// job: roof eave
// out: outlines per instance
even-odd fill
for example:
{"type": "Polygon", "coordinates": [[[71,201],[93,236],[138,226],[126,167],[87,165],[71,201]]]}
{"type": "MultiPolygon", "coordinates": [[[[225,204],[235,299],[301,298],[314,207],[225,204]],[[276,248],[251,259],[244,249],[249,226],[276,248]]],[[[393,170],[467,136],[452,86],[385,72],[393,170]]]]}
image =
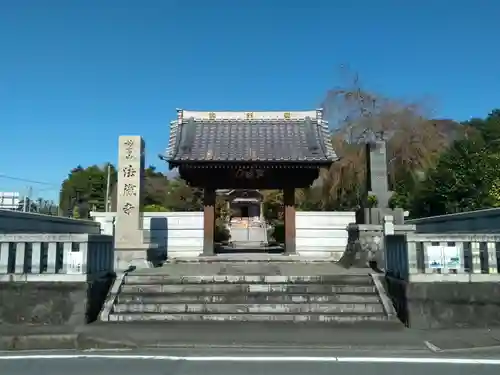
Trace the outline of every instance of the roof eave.
{"type": "Polygon", "coordinates": [[[177,167],[192,165],[202,165],[206,166],[215,165],[226,165],[229,167],[236,165],[269,165],[296,166],[313,167],[323,168],[321,167],[330,167],[336,160],[327,159],[329,160],[261,160],[257,161],[253,160],[187,160],[166,160],[169,164],[169,169],[179,168],[177,167]]]}

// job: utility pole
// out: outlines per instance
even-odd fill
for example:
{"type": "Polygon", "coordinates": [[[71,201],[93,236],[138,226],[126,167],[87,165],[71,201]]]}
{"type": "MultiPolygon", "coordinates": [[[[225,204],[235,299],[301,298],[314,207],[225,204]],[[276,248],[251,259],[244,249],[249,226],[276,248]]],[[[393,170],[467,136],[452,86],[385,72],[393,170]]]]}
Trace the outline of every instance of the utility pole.
{"type": "Polygon", "coordinates": [[[27,193],[24,198],[23,203],[23,212],[27,212],[27,210],[31,211],[31,200],[32,188],[33,187],[29,186],[27,188],[27,193]],[[29,201],[30,205],[28,207],[28,203],[29,201]]]}
{"type": "Polygon", "coordinates": [[[105,212],[108,212],[109,210],[109,204],[110,186],[110,180],[111,168],[111,164],[108,163],[107,172],[107,181],[105,199],[105,212]]]}

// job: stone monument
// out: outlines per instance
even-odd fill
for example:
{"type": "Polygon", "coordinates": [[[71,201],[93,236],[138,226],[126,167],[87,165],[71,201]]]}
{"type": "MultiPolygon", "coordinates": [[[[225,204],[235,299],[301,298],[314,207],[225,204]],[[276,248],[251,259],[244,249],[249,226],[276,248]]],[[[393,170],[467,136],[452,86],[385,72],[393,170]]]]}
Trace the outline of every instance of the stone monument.
{"type": "Polygon", "coordinates": [[[357,212],[357,223],[348,225],[348,244],[340,263],[347,267],[363,267],[368,266],[381,270],[385,267],[385,245],[387,236],[404,235],[415,230],[413,226],[404,226],[404,210],[400,208],[391,209],[389,205],[393,192],[389,190],[387,152],[387,145],[384,139],[379,137],[366,143],[366,166],[367,174],[366,179],[368,196],[376,197],[376,202],[373,206],[365,208],[357,212]]]}
{"type": "Polygon", "coordinates": [[[393,192],[389,190],[387,152],[387,145],[385,140],[381,139],[376,139],[366,143],[366,153],[367,189],[369,196],[374,196],[376,199],[376,204],[372,207],[364,209],[363,216],[364,223],[369,224],[383,224],[384,217],[388,215],[392,215],[396,224],[403,224],[404,220],[404,210],[400,208],[391,209],[389,205],[393,192]]]}
{"type": "Polygon", "coordinates": [[[144,151],[144,140],[139,136],[119,136],[118,167],[117,196],[117,206],[115,226],[115,267],[116,271],[128,269],[131,265],[140,268],[151,266],[147,260],[147,251],[151,246],[144,243],[141,209],[142,205],[143,183],[143,178],[145,158],[144,151]]]}
{"type": "Polygon", "coordinates": [[[387,161],[386,142],[383,140],[375,140],[375,141],[367,143],[367,151],[366,155],[367,159],[368,181],[368,188],[369,194],[375,196],[377,199],[377,207],[382,209],[389,208],[389,201],[394,192],[389,190],[387,161]]]}

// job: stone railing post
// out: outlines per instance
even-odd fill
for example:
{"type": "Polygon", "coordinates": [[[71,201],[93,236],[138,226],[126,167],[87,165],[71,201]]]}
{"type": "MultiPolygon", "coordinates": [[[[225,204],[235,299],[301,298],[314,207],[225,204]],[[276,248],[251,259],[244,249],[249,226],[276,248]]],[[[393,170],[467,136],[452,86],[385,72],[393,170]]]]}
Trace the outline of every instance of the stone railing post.
{"type": "Polygon", "coordinates": [[[0,242],[0,275],[3,274],[7,274],[8,272],[8,266],[10,247],[10,243],[6,242],[0,242]]]}
{"type": "Polygon", "coordinates": [[[57,254],[57,242],[49,242],[48,245],[47,266],[47,273],[56,273],[57,269],[56,270],[57,254]]]}
{"type": "Polygon", "coordinates": [[[34,273],[40,273],[42,264],[41,263],[42,247],[42,243],[40,242],[34,242],[33,244],[32,242],[31,263],[31,272],[34,273]]]}
{"type": "Polygon", "coordinates": [[[498,250],[497,252],[498,243],[492,242],[488,242],[487,245],[487,260],[488,266],[487,264],[489,274],[497,274],[498,272],[498,260],[497,256],[500,256],[500,252],[498,250]]]}
{"type": "Polygon", "coordinates": [[[114,272],[114,266],[113,251],[114,253],[112,238],[108,236],[102,235],[97,236],[96,235],[89,237],[88,248],[88,269],[92,272],[97,273],[114,272]]]}
{"type": "Polygon", "coordinates": [[[471,273],[482,273],[481,256],[481,251],[479,242],[473,241],[475,242],[471,242],[472,265],[472,268],[471,273]]]}
{"type": "Polygon", "coordinates": [[[25,243],[23,242],[19,242],[21,243],[16,243],[15,268],[15,272],[16,274],[20,274],[24,273],[25,261],[25,243]]]}

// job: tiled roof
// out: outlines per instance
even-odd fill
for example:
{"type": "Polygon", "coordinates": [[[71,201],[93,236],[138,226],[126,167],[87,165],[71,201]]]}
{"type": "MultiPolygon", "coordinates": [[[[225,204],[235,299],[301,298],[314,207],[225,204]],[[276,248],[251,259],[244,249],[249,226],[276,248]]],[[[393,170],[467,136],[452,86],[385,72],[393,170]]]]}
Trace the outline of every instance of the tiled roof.
{"type": "Polygon", "coordinates": [[[169,146],[166,157],[172,167],[179,163],[188,162],[284,162],[328,163],[337,159],[331,143],[329,130],[326,122],[317,119],[293,120],[196,120],[192,119],[183,119],[180,125],[177,121],[171,123],[169,146]]]}

